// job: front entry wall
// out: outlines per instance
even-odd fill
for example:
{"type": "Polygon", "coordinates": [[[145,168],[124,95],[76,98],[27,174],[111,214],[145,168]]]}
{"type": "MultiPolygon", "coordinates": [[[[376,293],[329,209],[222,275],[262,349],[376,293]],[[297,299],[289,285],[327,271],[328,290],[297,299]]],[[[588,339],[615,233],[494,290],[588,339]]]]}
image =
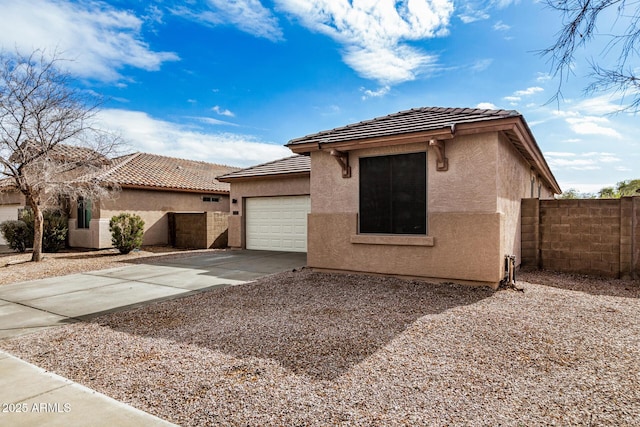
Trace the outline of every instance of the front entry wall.
{"type": "Polygon", "coordinates": [[[441,172],[436,170],[436,157],[426,144],[414,144],[349,151],[349,159],[352,170],[352,178],[342,178],[340,166],[326,151],[311,152],[312,170],[311,179],[312,209],[308,222],[308,266],[319,269],[352,271],[454,280],[496,286],[503,276],[504,256],[501,252],[501,232],[504,216],[498,209],[497,185],[498,161],[498,133],[462,137],[446,141],[446,155],[449,160],[449,171],[441,172]],[[358,234],[359,157],[427,151],[427,235],[415,236],[358,234]]]}
{"type": "Polygon", "coordinates": [[[501,266],[495,261],[501,259],[499,238],[501,215],[497,213],[490,214],[438,213],[431,214],[429,220],[430,236],[433,236],[433,245],[363,244],[351,242],[357,228],[357,213],[318,214],[309,214],[308,266],[321,269],[353,271],[408,276],[449,279],[495,285],[502,277],[501,266]]]}

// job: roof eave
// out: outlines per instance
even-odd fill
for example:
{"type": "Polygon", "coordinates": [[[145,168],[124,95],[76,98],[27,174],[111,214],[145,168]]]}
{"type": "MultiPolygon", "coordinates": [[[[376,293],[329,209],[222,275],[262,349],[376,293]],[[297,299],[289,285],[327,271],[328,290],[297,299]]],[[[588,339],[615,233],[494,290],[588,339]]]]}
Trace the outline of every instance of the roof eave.
{"type": "Polygon", "coordinates": [[[226,177],[222,176],[217,178],[218,181],[228,183],[246,181],[260,180],[267,179],[278,179],[291,178],[306,177],[310,176],[310,171],[299,171],[301,172],[282,173],[268,174],[264,174],[248,176],[226,177]]]}
{"type": "Polygon", "coordinates": [[[219,194],[225,195],[229,194],[229,190],[200,189],[192,188],[168,187],[158,186],[154,186],[135,184],[121,184],[117,184],[123,189],[136,189],[140,190],[163,191],[175,192],[196,193],[219,194]]]}
{"type": "Polygon", "coordinates": [[[350,140],[328,141],[326,142],[316,141],[308,143],[300,143],[287,145],[294,153],[303,154],[330,148],[345,151],[349,151],[357,149],[370,148],[393,145],[400,145],[421,142],[425,142],[431,139],[445,140],[455,138],[451,126],[443,128],[426,131],[396,134],[370,138],[362,138],[350,140]]]}

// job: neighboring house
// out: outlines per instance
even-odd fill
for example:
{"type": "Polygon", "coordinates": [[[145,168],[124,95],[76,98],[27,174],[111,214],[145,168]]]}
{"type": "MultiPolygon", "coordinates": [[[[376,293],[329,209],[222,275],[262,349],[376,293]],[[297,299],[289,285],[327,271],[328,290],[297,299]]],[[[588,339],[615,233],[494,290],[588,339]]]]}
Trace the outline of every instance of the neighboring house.
{"type": "Polygon", "coordinates": [[[214,178],[218,175],[238,170],[238,168],[197,161],[180,159],[139,152],[113,159],[111,165],[93,179],[119,185],[121,190],[113,200],[91,201],[79,200],[72,204],[71,214],[69,222],[69,243],[71,247],[98,248],[112,247],[109,229],[109,221],[112,216],[125,212],[139,215],[145,222],[143,245],[164,245],[169,243],[169,212],[229,212],[229,184],[223,183],[214,178]]]}
{"type": "Polygon", "coordinates": [[[517,111],[444,108],[417,108],[291,140],[287,145],[293,152],[309,157],[294,157],[221,176],[218,180],[231,183],[232,211],[229,234],[230,246],[260,249],[286,249],[275,235],[282,229],[282,242],[288,241],[287,233],[299,226],[294,218],[287,224],[286,204],[257,220],[253,200],[285,200],[289,197],[299,198],[308,191],[310,198],[306,241],[308,266],[316,269],[363,272],[442,279],[496,286],[504,276],[505,255],[516,255],[516,265],[520,263],[520,203],[523,198],[550,198],[561,191],[524,118],[517,111]],[[264,231],[260,246],[252,244],[252,227],[264,231]],[[299,165],[310,161],[310,168],[290,169],[292,158],[299,165]]]}
{"type": "MultiPolygon", "coordinates": [[[[30,185],[39,186],[45,181],[49,187],[64,187],[79,177],[86,175],[88,170],[97,170],[108,165],[110,161],[107,157],[89,148],[60,144],[54,146],[44,154],[40,153],[38,145],[26,141],[10,156],[9,161],[20,164],[33,172],[25,174],[24,179],[30,185]],[[40,162],[45,162],[47,167],[34,166],[40,162]],[[29,166],[24,166],[26,157],[29,166]],[[56,177],[53,183],[51,177],[56,177]]],[[[14,178],[5,178],[0,181],[0,223],[9,220],[18,220],[19,212],[27,206],[26,197],[17,189],[14,178]]],[[[42,207],[60,207],[61,200],[57,197],[49,198],[46,194],[42,194],[40,200],[42,207]]],[[[0,244],[7,244],[2,236],[0,233],[0,244]]]]}
{"type": "MultiPolygon", "coordinates": [[[[165,245],[169,243],[169,213],[202,212],[229,212],[229,184],[220,182],[214,178],[218,175],[235,171],[239,168],[197,161],[186,160],[145,153],[136,153],[105,161],[101,173],[91,175],[95,180],[119,186],[122,190],[115,194],[115,198],[110,200],[70,200],[69,243],[70,247],[91,248],[98,249],[112,247],[109,221],[112,216],[125,212],[140,215],[145,222],[144,245],[165,245]]],[[[0,222],[9,219],[17,219],[19,210],[25,207],[25,197],[13,188],[9,180],[4,180],[5,186],[4,191],[0,191],[0,222]]],[[[66,150],[63,145],[58,150],[66,150]]]]}
{"type": "MultiPolygon", "coordinates": [[[[10,220],[17,220],[19,209],[23,208],[26,202],[23,195],[13,190],[13,187],[8,179],[5,179],[0,181],[0,223],[10,220]]],[[[0,235],[0,245],[5,245],[7,244],[1,232],[0,235]]]]}

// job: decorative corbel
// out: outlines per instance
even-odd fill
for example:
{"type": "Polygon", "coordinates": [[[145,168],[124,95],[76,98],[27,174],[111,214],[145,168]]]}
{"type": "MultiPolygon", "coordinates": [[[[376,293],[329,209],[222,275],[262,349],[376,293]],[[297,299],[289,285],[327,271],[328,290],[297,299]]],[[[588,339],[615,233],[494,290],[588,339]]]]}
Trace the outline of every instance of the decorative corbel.
{"type": "Polygon", "coordinates": [[[342,178],[351,178],[351,168],[349,165],[349,157],[348,152],[344,152],[334,149],[330,150],[330,155],[334,157],[340,165],[342,169],[342,178]]]}
{"type": "Polygon", "coordinates": [[[433,140],[429,140],[429,146],[434,147],[437,156],[436,169],[438,171],[448,171],[448,159],[445,155],[445,146],[444,141],[432,139],[433,140]]]}

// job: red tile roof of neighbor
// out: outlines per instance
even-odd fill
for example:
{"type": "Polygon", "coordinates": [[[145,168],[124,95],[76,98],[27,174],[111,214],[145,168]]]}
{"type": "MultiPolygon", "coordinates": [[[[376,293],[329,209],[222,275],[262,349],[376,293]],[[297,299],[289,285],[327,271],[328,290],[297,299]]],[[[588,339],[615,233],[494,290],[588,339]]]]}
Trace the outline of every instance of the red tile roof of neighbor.
{"type": "Polygon", "coordinates": [[[425,107],[407,110],[329,130],[327,130],[290,140],[287,145],[293,145],[307,143],[327,143],[404,134],[449,128],[458,124],[469,123],[508,118],[521,116],[519,112],[512,110],[500,110],[457,108],[425,107]]]}
{"type": "Polygon", "coordinates": [[[226,174],[218,177],[218,180],[225,182],[232,180],[236,180],[256,178],[268,176],[272,177],[277,176],[297,174],[309,174],[311,168],[309,156],[300,155],[296,155],[286,158],[261,164],[251,167],[226,174]]]}
{"type": "Polygon", "coordinates": [[[217,181],[216,177],[220,175],[238,170],[240,168],[197,161],[174,158],[139,152],[113,159],[111,166],[104,172],[93,177],[100,181],[116,183],[122,187],[135,187],[155,189],[186,191],[200,191],[220,193],[229,193],[229,184],[217,181]]]}

